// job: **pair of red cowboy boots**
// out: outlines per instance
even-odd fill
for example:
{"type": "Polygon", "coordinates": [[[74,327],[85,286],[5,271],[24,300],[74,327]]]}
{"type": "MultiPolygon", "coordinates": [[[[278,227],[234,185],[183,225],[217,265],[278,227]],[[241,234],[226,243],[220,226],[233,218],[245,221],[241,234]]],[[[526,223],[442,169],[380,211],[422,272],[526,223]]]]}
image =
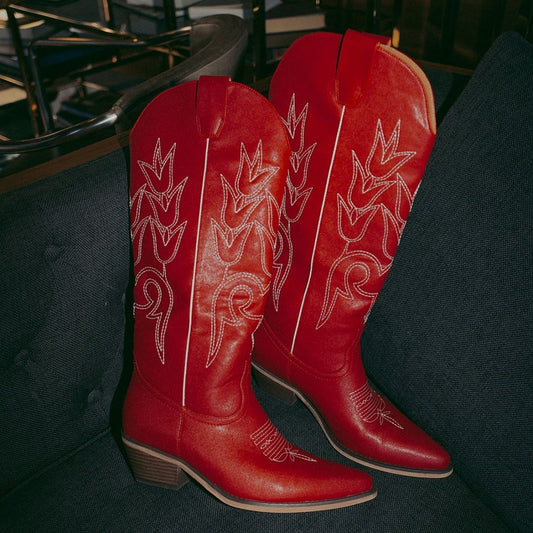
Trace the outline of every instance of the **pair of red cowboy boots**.
{"type": "Polygon", "coordinates": [[[123,438],[135,476],[141,481],[178,489],[190,476],[227,505],[266,512],[297,512],[338,508],[368,501],[376,496],[370,475],[353,468],[320,459],[289,443],[267,417],[251,389],[252,364],[258,381],[288,399],[300,398],[316,418],[333,446],[347,457],[366,466],[399,474],[440,478],[452,473],[447,452],[370,387],[361,362],[359,340],[367,317],[388,272],[434,140],[436,130],[431,89],[423,74],[408,58],[371,37],[350,30],[345,35],[314,33],[297,41],[283,58],[271,82],[271,103],[251,89],[221,77],[204,77],[163,92],[145,109],[131,133],[131,221],[135,282],[134,371],[123,410],[123,438]]]}

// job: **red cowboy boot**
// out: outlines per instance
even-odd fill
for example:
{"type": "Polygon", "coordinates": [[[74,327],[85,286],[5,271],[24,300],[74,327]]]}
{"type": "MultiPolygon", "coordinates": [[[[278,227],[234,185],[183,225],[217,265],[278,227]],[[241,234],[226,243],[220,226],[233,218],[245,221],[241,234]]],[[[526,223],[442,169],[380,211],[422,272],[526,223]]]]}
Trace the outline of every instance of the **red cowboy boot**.
{"type": "Polygon", "coordinates": [[[331,33],[315,33],[300,39],[287,51],[272,79],[270,98],[284,119],[292,147],[291,162],[283,203],[274,262],[275,275],[263,323],[255,335],[254,363],[259,381],[286,392],[291,400],[297,395],[313,413],[333,446],[348,458],[373,468],[411,476],[444,477],[452,472],[447,452],[370,387],[361,360],[359,343],[366,319],[387,275],[434,141],[436,130],[432,94],[428,81],[415,64],[399,52],[366,35],[349,30],[344,36],[331,33]]]}
{"type": "Polygon", "coordinates": [[[271,279],[273,253],[290,148],[280,117],[268,101],[250,89],[220,77],[202,77],[199,82],[184,83],[161,94],[145,109],[131,133],[131,221],[135,279],[134,372],[123,410],[123,440],[137,480],[178,489],[189,475],[220,500],[234,507],[267,512],[301,512],[343,507],[370,500],[376,495],[369,476],[352,468],[322,460],[288,443],[267,417],[251,389],[251,362],[252,334],[261,320],[271,279]]]}

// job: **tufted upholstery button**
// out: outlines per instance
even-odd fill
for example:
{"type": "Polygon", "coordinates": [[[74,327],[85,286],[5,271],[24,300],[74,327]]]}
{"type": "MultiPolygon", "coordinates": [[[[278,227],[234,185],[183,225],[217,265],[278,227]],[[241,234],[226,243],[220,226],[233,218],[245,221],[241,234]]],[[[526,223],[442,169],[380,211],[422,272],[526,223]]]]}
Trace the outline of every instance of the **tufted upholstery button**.
{"type": "Polygon", "coordinates": [[[62,255],[64,251],[64,247],[59,245],[51,244],[45,247],[44,254],[43,253],[45,261],[51,262],[55,261],[62,255]]]}
{"type": "Polygon", "coordinates": [[[100,402],[102,397],[102,391],[99,389],[92,389],[88,395],[87,400],[87,404],[90,405],[100,402]]]}
{"type": "Polygon", "coordinates": [[[28,361],[29,357],[29,351],[26,349],[21,349],[17,354],[14,359],[14,364],[19,367],[25,367],[28,361]]]}

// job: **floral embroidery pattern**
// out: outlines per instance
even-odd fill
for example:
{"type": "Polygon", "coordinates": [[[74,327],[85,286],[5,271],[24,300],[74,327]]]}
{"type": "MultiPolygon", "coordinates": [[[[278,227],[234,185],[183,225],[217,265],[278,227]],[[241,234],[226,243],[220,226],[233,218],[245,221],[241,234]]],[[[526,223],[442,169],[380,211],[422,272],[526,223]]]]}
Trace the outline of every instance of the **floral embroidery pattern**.
{"type": "Polygon", "coordinates": [[[282,201],[279,227],[273,266],[275,273],[272,289],[272,296],[275,309],[278,310],[280,293],[292,267],[294,250],[291,232],[292,225],[299,221],[313,188],[307,186],[308,169],[311,157],[316,146],[316,142],[306,147],[305,142],[305,126],[308,113],[308,104],[305,105],[297,117],[296,110],[295,96],[293,93],[290,104],[287,119],[282,119],[289,135],[292,151],[290,157],[290,165],[282,201]]]}
{"type": "Polygon", "coordinates": [[[221,346],[226,326],[239,327],[246,322],[258,324],[263,315],[255,311],[257,304],[268,293],[270,278],[270,264],[275,244],[276,234],[274,230],[278,222],[280,209],[274,197],[267,191],[266,184],[278,171],[279,167],[263,165],[262,141],[259,141],[253,157],[250,157],[243,142],[240,149],[240,162],[235,181],[231,183],[221,174],[223,197],[220,220],[211,219],[211,226],[216,258],[223,267],[222,279],[213,294],[211,317],[211,341],[206,364],[207,368],[215,361],[221,346]],[[250,238],[259,239],[261,251],[259,258],[248,259],[243,253],[250,238]],[[266,220],[266,226],[258,220],[266,220]]]}
{"type": "Polygon", "coordinates": [[[143,311],[148,319],[155,321],[155,345],[161,364],[165,365],[165,337],[169,319],[174,303],[173,291],[166,274],[166,265],[174,260],[178,251],[187,221],[180,222],[179,211],[181,198],[188,178],[184,178],[178,184],[174,185],[173,166],[176,147],[174,143],[164,158],[161,151],[161,141],[158,137],[151,162],[137,161],[146,181],[132,196],[130,200],[132,238],[134,253],[134,264],[138,265],[145,254],[152,253],[156,266],[144,267],[137,272],[135,279],[135,288],[139,289],[134,306],[134,311],[143,311]]]}
{"type": "Polygon", "coordinates": [[[377,292],[371,288],[369,282],[378,278],[389,270],[404,226],[414,198],[399,172],[402,166],[417,153],[413,151],[398,151],[401,123],[398,121],[389,139],[385,137],[381,121],[378,120],[373,144],[363,165],[356,152],[352,150],[352,178],[346,196],[337,193],[337,222],[338,234],[345,243],[343,251],[333,262],[330,268],[327,280],[321,313],[316,326],[317,330],[328,321],[339,298],[350,300],[362,299],[368,303],[367,317],[377,296],[377,292]],[[380,243],[373,252],[368,251],[368,246],[359,244],[370,234],[372,235],[372,243],[380,243]]]}

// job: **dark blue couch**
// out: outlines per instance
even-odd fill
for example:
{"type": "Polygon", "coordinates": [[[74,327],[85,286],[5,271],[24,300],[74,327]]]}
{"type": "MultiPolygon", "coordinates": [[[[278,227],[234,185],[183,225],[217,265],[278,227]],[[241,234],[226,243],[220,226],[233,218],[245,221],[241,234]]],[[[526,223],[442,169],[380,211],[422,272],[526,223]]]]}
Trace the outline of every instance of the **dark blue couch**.
{"type": "MultiPolygon", "coordinates": [[[[533,47],[516,34],[506,34],[495,43],[440,126],[436,144],[392,269],[369,320],[362,341],[366,367],[376,385],[450,452],[456,471],[444,480],[417,479],[372,472],[379,496],[371,502],[342,510],[296,515],[274,515],[248,512],[226,507],[192,482],[176,492],[135,483],[119,444],[121,401],[131,366],[130,265],[126,153],[121,149],[19,188],[9,178],[0,179],[0,446],[0,532],[184,531],[391,532],[474,532],[533,531],[533,389],[533,47]]],[[[344,462],[328,445],[313,418],[300,403],[290,408],[258,391],[258,397],[277,426],[295,443],[319,455],[344,462]]]]}

